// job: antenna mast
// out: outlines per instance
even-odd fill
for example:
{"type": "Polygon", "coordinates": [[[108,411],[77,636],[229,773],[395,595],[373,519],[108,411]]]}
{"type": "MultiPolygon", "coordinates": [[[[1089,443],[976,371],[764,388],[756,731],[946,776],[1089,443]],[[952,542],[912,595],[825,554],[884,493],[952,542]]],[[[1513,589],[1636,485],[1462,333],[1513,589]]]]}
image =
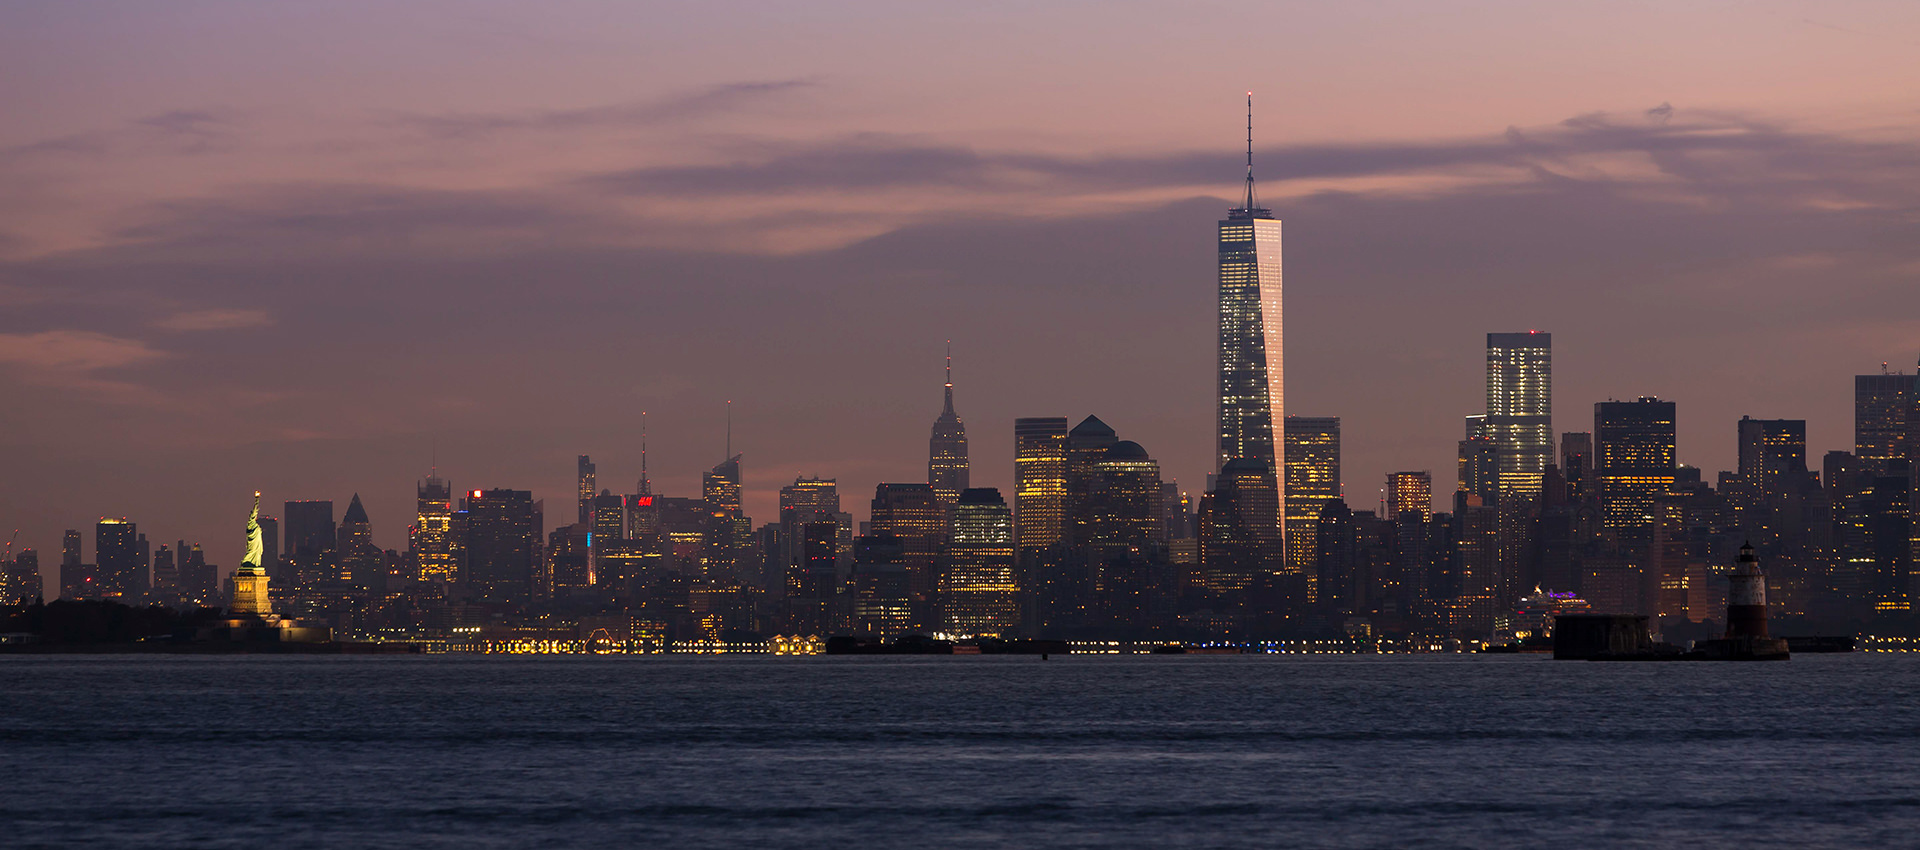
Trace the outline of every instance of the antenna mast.
{"type": "Polygon", "coordinates": [[[1253,115],[1252,92],[1247,91],[1246,156],[1246,179],[1244,203],[1244,209],[1250,211],[1256,208],[1255,185],[1253,170],[1253,115]]]}

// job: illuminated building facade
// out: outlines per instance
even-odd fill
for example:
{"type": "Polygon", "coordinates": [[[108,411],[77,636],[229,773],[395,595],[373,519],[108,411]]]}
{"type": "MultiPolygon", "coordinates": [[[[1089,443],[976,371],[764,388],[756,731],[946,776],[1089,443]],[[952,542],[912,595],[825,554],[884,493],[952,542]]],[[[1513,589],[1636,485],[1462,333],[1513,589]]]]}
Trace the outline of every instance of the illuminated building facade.
{"type": "Polygon", "coordinates": [[[1431,475],[1425,471],[1391,472],[1386,479],[1384,510],[1386,517],[1397,518],[1410,513],[1417,515],[1419,521],[1424,522],[1431,518],[1432,508],[1431,475]]]}
{"type": "Polygon", "coordinates": [[[1496,445],[1497,480],[1500,493],[1529,499],[1539,494],[1545,467],[1553,462],[1551,355],[1551,334],[1530,331],[1525,333],[1491,333],[1487,335],[1486,409],[1483,434],[1496,445]]]}
{"type": "Polygon", "coordinates": [[[743,454],[734,454],[703,475],[703,494],[707,517],[706,541],[702,568],[705,576],[716,579],[731,578],[735,575],[741,552],[751,535],[750,521],[743,515],[741,495],[743,454]]]}
{"type": "Polygon", "coordinates": [[[961,492],[969,487],[969,454],[964,425],[954,408],[951,357],[950,353],[947,360],[947,374],[943,411],[932,427],[929,446],[929,484],[943,504],[950,506],[955,504],[961,492]]]}
{"type": "Polygon", "coordinates": [[[1015,419],[1015,512],[1017,549],[1024,556],[1058,545],[1063,540],[1067,510],[1067,419],[1063,417],[1029,417],[1015,419]]]}
{"type": "Polygon", "coordinates": [[[1320,514],[1327,504],[1341,497],[1341,474],[1340,421],[1338,417],[1308,417],[1289,415],[1284,420],[1285,528],[1289,530],[1285,540],[1285,558],[1287,572],[1314,577],[1318,570],[1318,541],[1317,526],[1320,514]]]}
{"type": "Polygon", "coordinates": [[[1017,627],[1020,618],[1019,587],[1014,570],[1013,516],[999,490],[992,488],[971,488],[963,491],[955,506],[950,541],[948,565],[939,587],[942,630],[955,635],[1003,635],[1017,627]]]}
{"type": "Polygon", "coordinates": [[[1276,465],[1275,428],[1284,422],[1282,311],[1282,227],[1271,211],[1258,205],[1252,168],[1251,101],[1249,96],[1247,167],[1243,203],[1218,224],[1219,308],[1219,442],[1215,469],[1238,457],[1276,465]]]}
{"type": "Polygon", "coordinates": [[[1676,480],[1676,436],[1674,403],[1647,396],[1631,402],[1609,401],[1595,404],[1595,448],[1594,467],[1595,491],[1600,504],[1602,525],[1610,530],[1649,529],[1654,521],[1653,510],[1655,498],[1673,491],[1676,480]]]}
{"type": "Polygon", "coordinates": [[[1869,473],[1876,476],[1889,474],[1895,460],[1909,458],[1909,420],[1919,399],[1915,399],[1916,375],[1881,374],[1855,376],[1855,455],[1869,473]]]}
{"type": "MultiPolygon", "coordinates": [[[[1230,506],[1235,539],[1270,551],[1235,549],[1235,566],[1211,571],[1218,576],[1238,575],[1251,565],[1257,573],[1284,568],[1284,553],[1280,548],[1284,500],[1282,458],[1276,450],[1276,429],[1285,427],[1282,301],[1282,223],[1257,202],[1252,165],[1251,95],[1248,99],[1247,170],[1242,204],[1218,222],[1218,441],[1215,471],[1225,480],[1228,465],[1236,465],[1233,492],[1217,502],[1230,506]],[[1266,482],[1274,492],[1255,496],[1244,489],[1266,482]],[[1253,474],[1252,463],[1266,467],[1265,475],[1253,474]],[[1246,524],[1274,526],[1271,533],[1246,524]],[[1271,516],[1249,513],[1264,510],[1271,505],[1271,516]]],[[[1203,534],[1201,546],[1203,566],[1209,546],[1203,534]]],[[[1217,539],[1211,549],[1221,553],[1223,544],[1217,539]]]]}
{"type": "Polygon", "coordinates": [[[412,547],[421,580],[450,584],[458,580],[458,564],[452,530],[453,501],[449,482],[432,474],[416,486],[416,522],[412,530],[412,547]]]}
{"type": "Polygon", "coordinates": [[[1161,528],[1164,513],[1161,507],[1162,487],[1159,466],[1137,442],[1119,441],[1104,450],[1091,469],[1088,496],[1089,545],[1099,548],[1122,547],[1136,551],[1163,539],[1161,528]]]}

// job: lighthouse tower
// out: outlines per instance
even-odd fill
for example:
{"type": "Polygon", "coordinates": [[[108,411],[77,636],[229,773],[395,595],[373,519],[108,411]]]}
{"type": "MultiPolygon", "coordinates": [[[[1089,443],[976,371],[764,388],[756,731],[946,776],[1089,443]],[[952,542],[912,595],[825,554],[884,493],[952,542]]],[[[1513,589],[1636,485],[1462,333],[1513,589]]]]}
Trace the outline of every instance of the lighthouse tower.
{"type": "Polygon", "coordinates": [[[1766,578],[1760,567],[1750,542],[1743,545],[1733,570],[1729,575],[1729,593],[1725,637],[1731,639],[1745,638],[1764,639],[1769,638],[1767,622],[1766,578]]]}

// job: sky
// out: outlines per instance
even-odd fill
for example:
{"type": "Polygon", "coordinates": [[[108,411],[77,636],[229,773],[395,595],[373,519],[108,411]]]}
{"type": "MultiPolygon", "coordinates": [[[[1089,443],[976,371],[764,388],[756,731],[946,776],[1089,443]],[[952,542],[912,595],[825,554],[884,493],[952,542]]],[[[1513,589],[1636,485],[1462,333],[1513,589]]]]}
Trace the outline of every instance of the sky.
{"type": "Polygon", "coordinates": [[[1851,375],[1914,367],[1920,348],[1920,5],[1909,2],[818,2],[74,2],[0,3],[0,518],[55,566],[62,532],[108,516],[132,518],[154,542],[199,541],[222,568],[238,563],[248,498],[364,500],[382,548],[404,549],[415,484],[434,464],[458,488],[515,487],[545,498],[548,529],[570,520],[575,455],[592,455],[603,487],[630,493],[639,475],[643,411],[655,492],[697,496],[700,472],[725,456],[727,401],[755,521],[773,520],[777,489],[800,475],[838,478],[844,506],[862,518],[876,482],[923,480],[948,339],[976,484],[1010,490],[1014,417],[1097,414],[1197,496],[1212,465],[1216,297],[1214,227],[1241,189],[1245,92],[1254,91],[1259,196],[1285,222],[1286,410],[1343,417],[1344,485],[1355,507],[1372,507],[1386,472],[1427,469],[1448,493],[1463,416],[1483,411],[1484,333],[1535,329],[1554,333],[1555,431],[1590,431],[1593,402],[1652,394],[1678,402],[1679,459],[1713,474],[1734,465],[1738,417],[1808,419],[1811,455],[1852,447],[1851,375]]]}

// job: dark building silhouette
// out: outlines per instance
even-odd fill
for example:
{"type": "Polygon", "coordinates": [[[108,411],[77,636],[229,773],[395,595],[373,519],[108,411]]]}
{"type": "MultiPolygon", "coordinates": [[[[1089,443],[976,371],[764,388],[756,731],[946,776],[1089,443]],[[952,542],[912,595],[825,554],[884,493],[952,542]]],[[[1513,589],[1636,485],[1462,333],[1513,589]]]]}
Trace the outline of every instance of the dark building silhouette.
{"type": "Polygon", "coordinates": [[[95,559],[97,580],[92,593],[92,598],[114,598],[139,601],[145,594],[144,565],[139,563],[136,525],[124,519],[102,518],[96,525],[95,559]]]}
{"type": "Polygon", "coordinates": [[[899,562],[907,569],[911,593],[917,606],[914,615],[916,625],[930,625],[933,618],[931,603],[947,531],[946,509],[929,485],[912,483],[882,483],[877,486],[870,513],[870,534],[890,536],[901,549],[899,562]]]}
{"type": "Polygon", "coordinates": [[[578,523],[591,526],[593,514],[592,501],[596,494],[596,468],[588,455],[579,455],[577,461],[578,523]]]}
{"type": "Polygon", "coordinates": [[[384,553],[373,543],[371,523],[357,493],[353,497],[338,527],[336,542],[337,579],[343,584],[374,591],[383,591],[387,586],[384,553]]]}
{"type": "Polygon", "coordinates": [[[478,602],[514,606],[528,604],[535,595],[535,552],[541,536],[536,505],[529,491],[495,489],[471,491],[465,501],[465,576],[473,599],[478,602]]]}

